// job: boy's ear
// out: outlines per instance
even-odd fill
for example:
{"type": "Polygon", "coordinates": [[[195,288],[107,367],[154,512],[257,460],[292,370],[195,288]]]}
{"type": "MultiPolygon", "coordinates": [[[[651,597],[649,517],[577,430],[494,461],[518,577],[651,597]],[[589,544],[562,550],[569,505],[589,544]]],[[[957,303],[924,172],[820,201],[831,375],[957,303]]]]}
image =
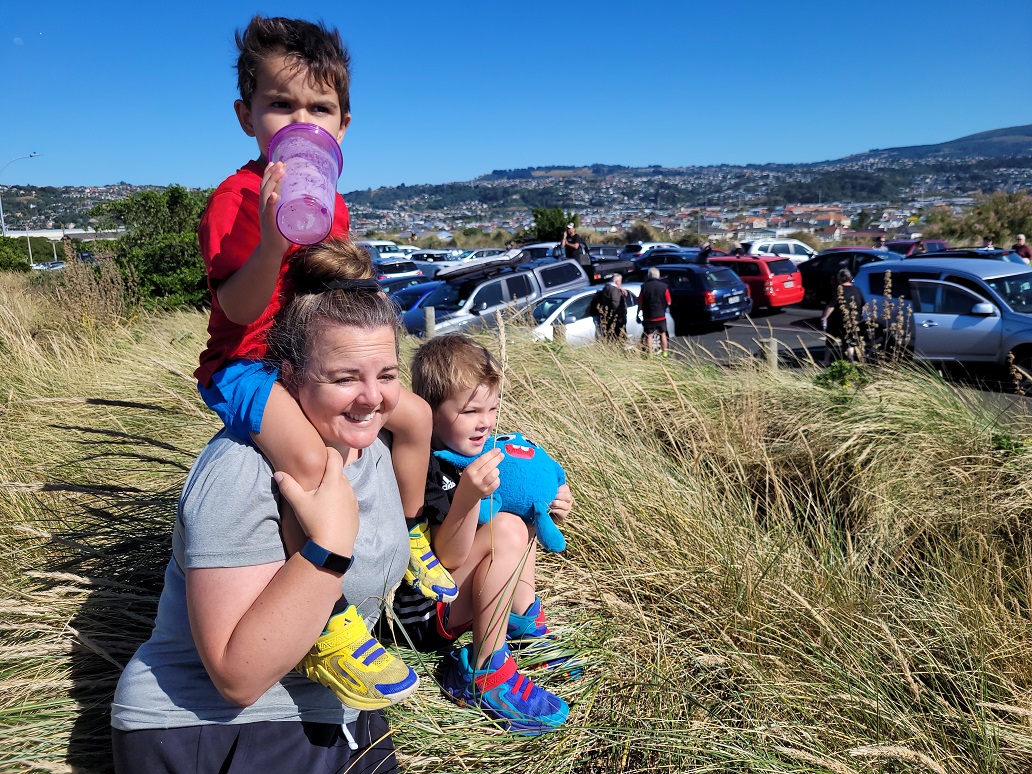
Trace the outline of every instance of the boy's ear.
{"type": "Polygon", "coordinates": [[[347,129],[351,121],[351,114],[349,113],[343,116],[341,122],[341,126],[338,133],[336,137],[338,144],[342,141],[345,135],[347,129]]]}
{"type": "Polygon", "coordinates": [[[250,108],[243,101],[238,99],[234,103],[234,109],[241,127],[248,136],[255,137],[256,133],[253,127],[250,108]]]}

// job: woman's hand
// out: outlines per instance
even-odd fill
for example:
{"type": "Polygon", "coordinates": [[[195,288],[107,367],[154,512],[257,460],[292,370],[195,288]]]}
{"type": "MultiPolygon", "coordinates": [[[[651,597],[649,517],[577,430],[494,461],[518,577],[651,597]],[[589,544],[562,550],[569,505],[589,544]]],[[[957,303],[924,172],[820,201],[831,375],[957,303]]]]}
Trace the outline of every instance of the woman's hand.
{"type": "Polygon", "coordinates": [[[343,473],[343,459],[336,449],[326,447],[326,464],[322,479],[316,489],[306,492],[288,473],[277,471],[274,476],[281,493],[292,507],[298,520],[308,537],[321,546],[333,552],[347,556],[352,555],[359,524],[357,500],[353,489],[343,473]]]}
{"type": "Polygon", "coordinates": [[[555,498],[550,504],[549,509],[550,513],[555,519],[562,520],[566,518],[572,510],[574,503],[574,499],[568,485],[564,484],[559,487],[555,498]]]}

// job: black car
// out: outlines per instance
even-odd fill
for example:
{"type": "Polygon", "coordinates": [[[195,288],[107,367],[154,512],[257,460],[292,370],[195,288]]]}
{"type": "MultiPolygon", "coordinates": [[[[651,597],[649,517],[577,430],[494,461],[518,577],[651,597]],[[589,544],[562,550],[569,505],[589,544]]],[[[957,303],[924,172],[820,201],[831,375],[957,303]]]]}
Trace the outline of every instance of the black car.
{"type": "Polygon", "coordinates": [[[1018,264],[1025,264],[1024,259],[1013,250],[1001,248],[994,249],[974,248],[957,248],[951,249],[928,251],[921,253],[914,253],[906,256],[908,260],[912,259],[933,258],[939,259],[952,258],[964,258],[998,260],[1018,264]]]}
{"type": "Polygon", "coordinates": [[[671,298],[670,314],[675,324],[675,335],[685,335],[700,327],[735,319],[748,314],[752,309],[752,301],[746,284],[730,269],[709,265],[682,263],[657,266],[661,279],[668,287],[671,298]]]}
{"type": "Polygon", "coordinates": [[[893,252],[869,248],[831,248],[798,266],[804,289],[803,305],[812,306],[824,306],[831,300],[835,291],[837,273],[844,267],[855,277],[860,267],[873,262],[898,259],[899,255],[893,252]]]}
{"type": "MultiPolygon", "coordinates": [[[[689,264],[698,264],[701,251],[699,247],[655,247],[645,251],[641,256],[633,261],[635,267],[624,277],[630,280],[637,281],[644,281],[648,269],[655,266],[684,263],[689,264]]],[[[722,250],[711,250],[709,256],[714,258],[728,255],[722,250]]]]}

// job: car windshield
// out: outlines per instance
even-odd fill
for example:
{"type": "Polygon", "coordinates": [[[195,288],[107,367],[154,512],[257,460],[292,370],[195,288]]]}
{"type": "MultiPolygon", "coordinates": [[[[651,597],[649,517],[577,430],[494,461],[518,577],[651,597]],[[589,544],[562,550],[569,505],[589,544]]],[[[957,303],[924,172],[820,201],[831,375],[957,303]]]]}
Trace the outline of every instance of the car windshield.
{"type": "Polygon", "coordinates": [[[720,268],[714,268],[705,272],[705,284],[710,288],[723,288],[732,287],[738,285],[740,281],[735,273],[728,269],[720,268]]]}
{"type": "Polygon", "coordinates": [[[476,251],[473,250],[463,250],[457,257],[458,260],[467,260],[473,257],[476,251]]]}
{"type": "Polygon", "coordinates": [[[1027,314],[1032,313],[1032,272],[985,280],[986,285],[996,293],[1013,311],[1027,314]]]}
{"type": "Polygon", "coordinates": [[[407,311],[413,307],[418,300],[426,294],[426,288],[419,285],[407,287],[390,294],[402,311],[407,311]]]}
{"type": "Polygon", "coordinates": [[[568,297],[547,297],[540,300],[534,307],[532,311],[532,315],[535,322],[539,323],[543,322],[568,300],[568,297]]]}
{"type": "Polygon", "coordinates": [[[448,311],[454,311],[460,309],[469,297],[469,288],[461,284],[445,283],[432,292],[425,300],[422,306],[448,311]]]}
{"type": "Polygon", "coordinates": [[[781,260],[768,261],[768,267],[772,275],[789,275],[795,273],[797,270],[795,266],[790,259],[781,259],[781,260]]]}

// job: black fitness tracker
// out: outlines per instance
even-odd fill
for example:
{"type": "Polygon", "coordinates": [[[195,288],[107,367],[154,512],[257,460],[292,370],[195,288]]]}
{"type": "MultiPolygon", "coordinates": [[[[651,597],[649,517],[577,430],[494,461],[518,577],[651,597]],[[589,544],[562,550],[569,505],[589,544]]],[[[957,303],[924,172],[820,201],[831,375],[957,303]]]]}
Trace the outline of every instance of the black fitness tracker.
{"type": "Polygon", "coordinates": [[[353,563],[354,558],[344,556],[331,552],[309,539],[298,553],[314,565],[342,575],[348,571],[353,563]]]}

